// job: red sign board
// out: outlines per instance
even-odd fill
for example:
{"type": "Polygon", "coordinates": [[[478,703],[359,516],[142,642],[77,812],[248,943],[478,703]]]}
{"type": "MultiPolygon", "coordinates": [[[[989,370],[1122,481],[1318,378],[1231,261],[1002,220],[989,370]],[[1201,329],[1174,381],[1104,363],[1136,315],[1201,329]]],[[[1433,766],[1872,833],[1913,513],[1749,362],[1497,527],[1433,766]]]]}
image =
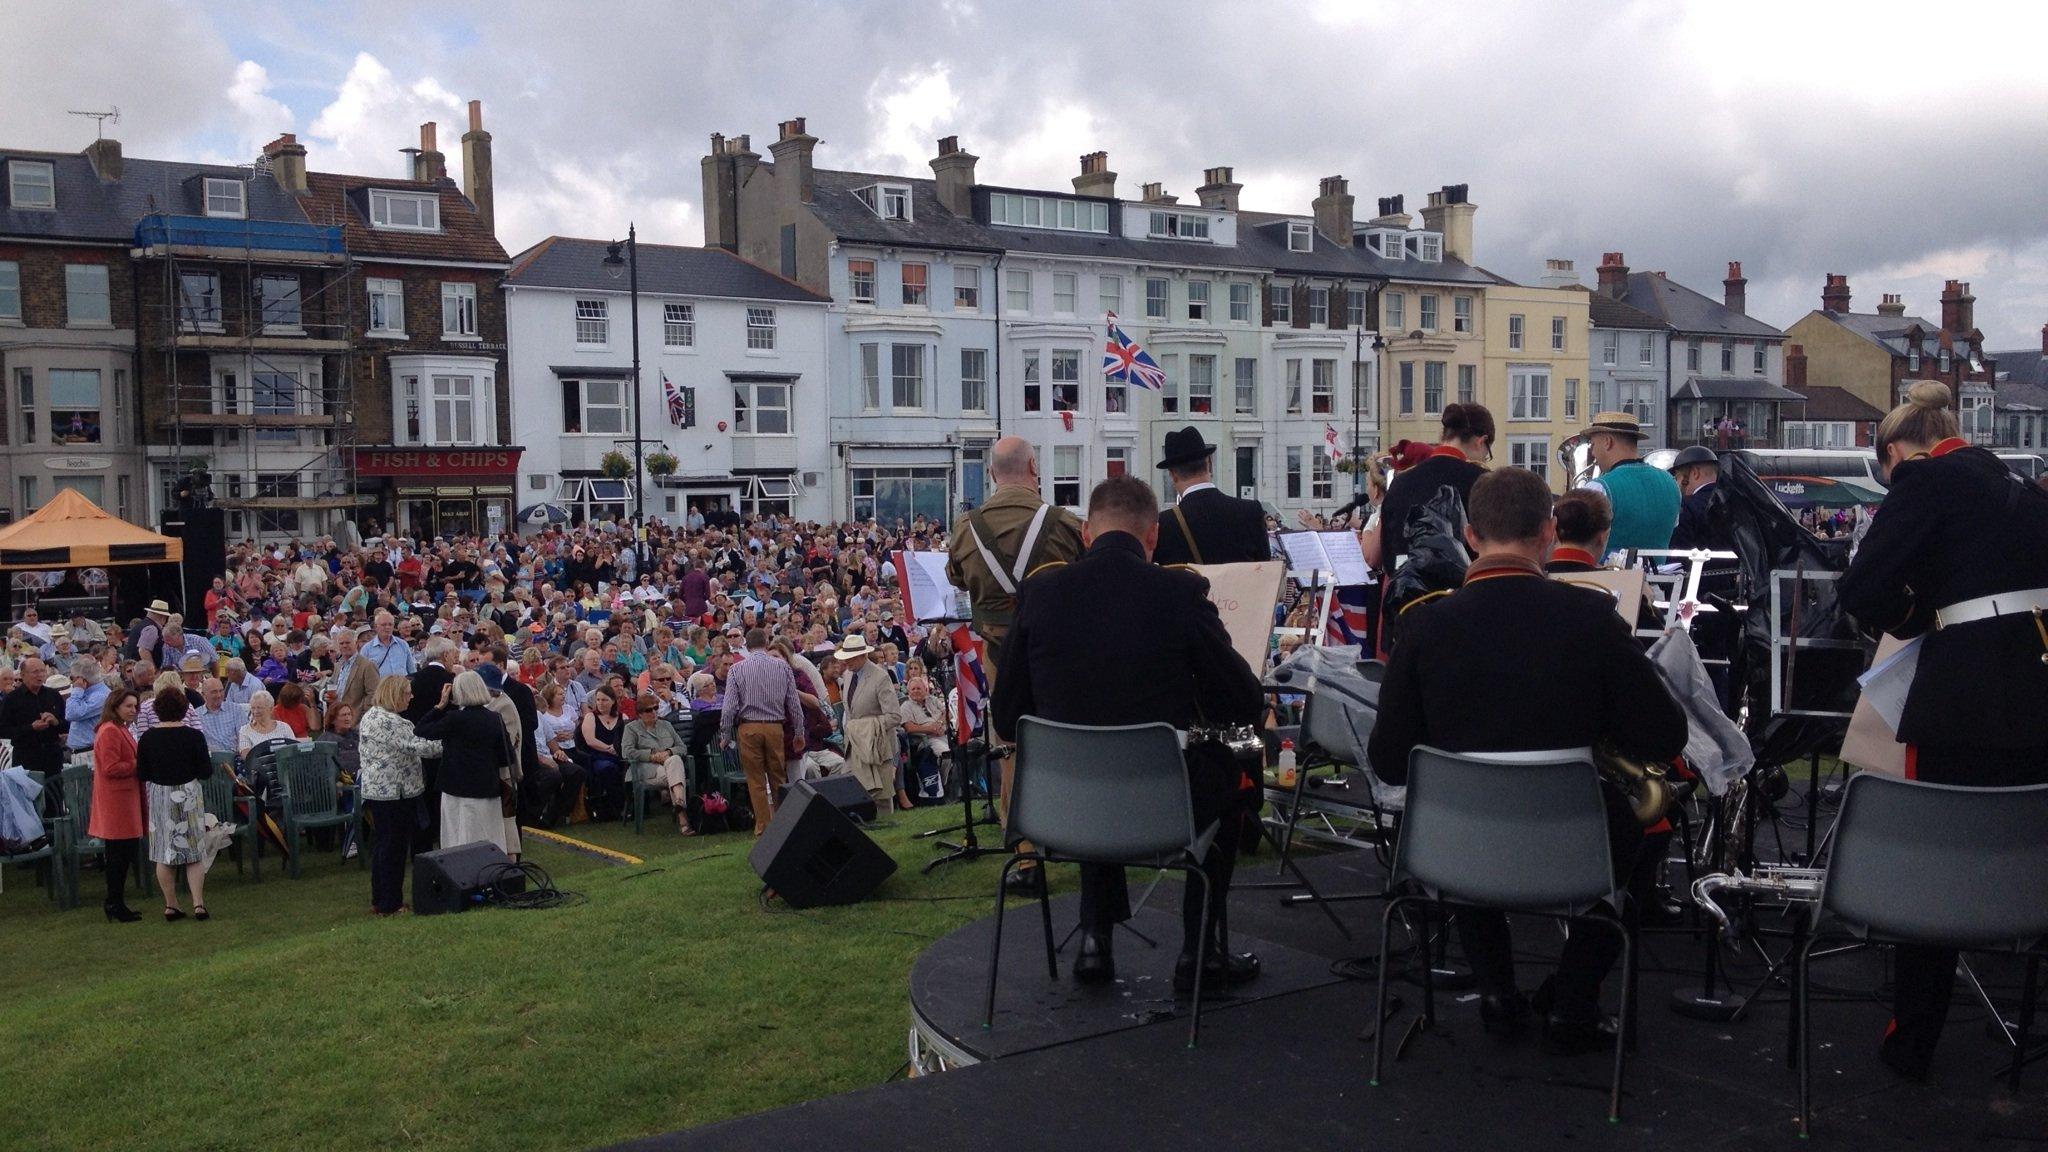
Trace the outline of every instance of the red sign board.
{"type": "Polygon", "coordinates": [[[358,448],[355,454],[356,472],[360,477],[388,477],[511,478],[515,476],[522,448],[482,449],[402,448],[358,448]]]}

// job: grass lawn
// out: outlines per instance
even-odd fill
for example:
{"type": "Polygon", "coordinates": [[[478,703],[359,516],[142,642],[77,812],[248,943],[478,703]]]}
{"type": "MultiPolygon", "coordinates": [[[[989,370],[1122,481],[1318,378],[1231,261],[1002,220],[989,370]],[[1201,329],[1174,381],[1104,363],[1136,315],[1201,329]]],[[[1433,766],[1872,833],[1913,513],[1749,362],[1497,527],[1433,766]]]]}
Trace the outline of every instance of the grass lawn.
{"type": "Polygon", "coordinates": [[[368,915],[367,871],[309,851],[301,880],[286,880],[267,855],[264,883],[250,883],[224,855],[207,878],[211,922],[162,923],[153,892],[131,902],[146,918],[132,926],[105,923],[98,908],[99,872],[84,873],[80,909],[56,913],[24,867],[8,870],[0,915],[0,1149],[36,1149],[575,1149],[686,1127],[879,1083],[904,1061],[908,965],[934,938],[989,912],[998,857],[919,875],[934,849],[911,835],[951,821],[957,807],[903,813],[877,836],[902,867],[874,898],[858,906],[802,912],[760,910],[744,834],[680,838],[654,813],[644,837],[617,826],[577,826],[570,834],[645,858],[644,866],[618,866],[532,840],[528,856],[588,901],[577,907],[377,920],[368,915]]]}

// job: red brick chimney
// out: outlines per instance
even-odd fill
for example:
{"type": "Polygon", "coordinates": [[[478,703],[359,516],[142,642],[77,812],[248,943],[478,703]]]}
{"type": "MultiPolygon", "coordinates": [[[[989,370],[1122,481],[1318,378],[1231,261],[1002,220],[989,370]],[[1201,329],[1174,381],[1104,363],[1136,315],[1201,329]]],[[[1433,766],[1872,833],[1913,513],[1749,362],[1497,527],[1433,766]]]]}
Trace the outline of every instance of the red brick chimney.
{"type": "Polygon", "coordinates": [[[1603,254],[1597,270],[1598,291],[1612,298],[1619,299],[1626,295],[1629,270],[1622,252],[1608,252],[1603,254]]]}
{"type": "Polygon", "coordinates": [[[420,143],[417,149],[410,150],[412,157],[412,177],[415,181],[433,183],[446,178],[445,155],[437,149],[437,123],[428,121],[419,126],[420,143]]]}
{"type": "Polygon", "coordinates": [[[1807,378],[1807,358],[1801,344],[1790,343],[1785,346],[1783,374],[1784,386],[1791,390],[1803,393],[1807,378]]]}
{"type": "Polygon", "coordinates": [[[1966,335],[1973,329],[1974,299],[1967,282],[1949,280],[1945,282],[1941,300],[1943,329],[1958,336],[1966,335]]]}
{"type": "Polygon", "coordinates": [[[1849,313],[1851,299],[1849,285],[1845,274],[1827,273],[1825,279],[1822,296],[1822,307],[1824,311],[1842,314],[1849,313]]]}
{"type": "Polygon", "coordinates": [[[1727,276],[1724,280],[1724,300],[1727,308],[1738,313],[1746,313],[1746,281],[1739,261],[1729,261],[1727,276]]]}

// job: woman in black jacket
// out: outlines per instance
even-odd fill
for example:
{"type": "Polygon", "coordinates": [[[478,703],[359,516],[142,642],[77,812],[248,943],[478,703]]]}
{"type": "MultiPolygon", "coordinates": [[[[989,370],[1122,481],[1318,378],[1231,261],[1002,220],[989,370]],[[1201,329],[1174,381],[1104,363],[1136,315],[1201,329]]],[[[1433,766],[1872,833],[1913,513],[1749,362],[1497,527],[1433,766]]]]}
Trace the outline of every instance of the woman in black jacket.
{"type": "Polygon", "coordinates": [[[487,840],[510,854],[502,796],[509,780],[510,752],[503,722],[486,706],[490,693],[479,675],[465,670],[446,688],[442,703],[414,724],[420,738],[440,741],[443,749],[438,778],[441,801],[440,848],[487,840]]]}

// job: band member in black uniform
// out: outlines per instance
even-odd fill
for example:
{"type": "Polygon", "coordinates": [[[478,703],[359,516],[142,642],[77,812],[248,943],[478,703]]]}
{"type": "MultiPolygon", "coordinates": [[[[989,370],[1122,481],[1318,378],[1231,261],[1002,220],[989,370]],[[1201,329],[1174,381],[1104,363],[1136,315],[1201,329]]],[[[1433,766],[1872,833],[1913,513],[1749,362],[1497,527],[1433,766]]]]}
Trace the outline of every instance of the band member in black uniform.
{"type": "MultiPolygon", "coordinates": [[[[1717,501],[1720,460],[1712,450],[1700,444],[1682,449],[1670,467],[1682,494],[1679,518],[1670,540],[1671,549],[1735,550],[1726,515],[1717,501]]],[[[1690,631],[1718,695],[1723,712],[1734,716],[1728,660],[1734,655],[1741,618],[1731,609],[1736,592],[1736,564],[1727,560],[1707,562],[1702,569],[1700,599],[1724,601],[1714,611],[1697,614],[1690,631]]]]}
{"type": "MultiPolygon", "coordinates": [[[[1423,743],[1453,752],[1501,752],[1577,748],[1606,743],[1624,755],[1665,762],[1681,754],[1688,735],[1686,718],[1605,594],[1545,578],[1543,567],[1556,541],[1550,492],[1542,479],[1523,469],[1501,469],[1480,478],[1468,501],[1467,541],[1476,553],[1463,588],[1411,610],[1387,669],[1369,752],[1375,771],[1390,783],[1405,783],[1411,752],[1423,743]]],[[[1555,976],[1536,996],[1535,1008],[1546,1015],[1545,1041],[1558,1052],[1587,1051],[1613,1043],[1613,1023],[1598,1014],[1598,985],[1619,954],[1619,943],[1610,931],[1573,931],[1555,976]]],[[[1462,944],[1479,983],[1483,1025],[1512,1035],[1525,1027],[1531,1005],[1516,989],[1510,934],[1503,914],[1462,909],[1457,916],[1462,944]]],[[[1629,875],[1644,838],[1622,797],[1603,785],[1616,874],[1629,875]]]]}
{"type": "Polygon", "coordinates": [[[1213,564],[1268,560],[1271,556],[1271,543],[1266,527],[1264,511],[1256,501],[1228,496],[1213,483],[1213,445],[1206,444],[1198,428],[1190,426],[1166,435],[1158,468],[1168,471],[1177,496],[1175,505],[1159,514],[1159,543],[1153,559],[1160,564],[1213,564]]]}
{"type": "MultiPolygon", "coordinates": [[[[991,723],[999,740],[1011,740],[1023,715],[1088,726],[1166,722],[1178,729],[1254,723],[1263,701],[1257,677],[1232,645],[1202,578],[1187,569],[1160,567],[1149,562],[1160,535],[1157,504],[1149,485],[1127,475],[1102,481],[1091,493],[1083,554],[1070,564],[1046,568],[1022,586],[992,699],[991,723]]],[[[1114,976],[1111,929],[1130,914],[1122,868],[1082,867],[1081,942],[1073,973],[1081,981],[1104,981],[1114,976]]],[[[1184,940],[1175,986],[1192,987],[1198,955],[1208,967],[1204,979],[1240,983],[1257,974],[1257,957],[1228,953],[1226,933],[1215,929],[1206,949],[1199,940],[1200,888],[1190,884],[1183,899],[1184,940]]],[[[1187,753],[1190,787],[1198,828],[1220,819],[1233,802],[1238,769],[1227,751],[1199,745],[1187,753]]],[[[1218,842],[1203,865],[1211,881],[1212,927],[1221,921],[1235,855],[1218,842]]]]}
{"type": "MultiPolygon", "coordinates": [[[[1890,488],[1839,588],[1841,602],[1865,629],[1924,639],[1899,726],[1909,776],[1942,784],[1985,787],[2048,783],[2048,624],[2048,496],[2014,477],[1992,452],[1961,440],[1947,387],[1932,381],[1918,383],[1879,426],[1875,447],[1890,488]]],[[[1886,1063],[1905,1077],[1924,1080],[1948,1010],[1957,958],[1953,950],[1899,946],[1896,958],[1894,1017],[1880,1051],[1886,1063]]]]}
{"type": "Polygon", "coordinates": [[[1486,473],[1483,464],[1491,458],[1496,429],[1490,410],[1479,404],[1455,403],[1447,406],[1442,415],[1442,437],[1421,462],[1396,474],[1381,505],[1381,516],[1376,532],[1369,529],[1364,546],[1368,555],[1379,554],[1381,575],[1391,574],[1408,551],[1407,521],[1410,509],[1434,496],[1441,487],[1450,485],[1466,500],[1479,477],[1486,473]]]}
{"type": "Polygon", "coordinates": [[[1555,544],[1544,569],[1549,574],[1593,572],[1600,568],[1600,558],[1606,556],[1606,546],[1612,523],[1612,505],[1604,494],[1596,490],[1582,488],[1568,492],[1554,503],[1555,544]]]}

